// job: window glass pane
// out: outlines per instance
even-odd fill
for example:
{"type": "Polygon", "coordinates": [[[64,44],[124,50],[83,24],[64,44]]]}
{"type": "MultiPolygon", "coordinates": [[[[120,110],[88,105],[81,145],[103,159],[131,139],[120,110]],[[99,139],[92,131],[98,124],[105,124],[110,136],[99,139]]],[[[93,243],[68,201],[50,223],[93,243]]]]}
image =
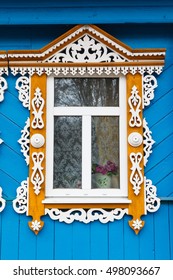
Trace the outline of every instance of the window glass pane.
{"type": "Polygon", "coordinates": [[[77,116],[72,117],[70,116],[66,117],[65,115],[61,117],[55,117],[54,120],[54,182],[53,187],[54,189],[59,188],[81,188],[81,177],[82,155],[82,118],[77,116]]]}
{"type": "Polygon", "coordinates": [[[119,117],[101,116],[92,117],[92,188],[120,188],[119,179],[119,117]]]}
{"type": "Polygon", "coordinates": [[[99,106],[119,106],[119,78],[55,78],[55,87],[54,106],[99,106]]]}

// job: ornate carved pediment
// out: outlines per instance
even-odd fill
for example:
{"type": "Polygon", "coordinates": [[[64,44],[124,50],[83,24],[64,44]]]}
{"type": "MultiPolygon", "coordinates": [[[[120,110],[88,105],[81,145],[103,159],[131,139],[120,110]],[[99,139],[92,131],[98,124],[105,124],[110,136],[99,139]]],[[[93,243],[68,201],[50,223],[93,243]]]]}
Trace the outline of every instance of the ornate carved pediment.
{"type": "MultiPolygon", "coordinates": [[[[139,72],[142,74],[146,72],[150,74],[154,72],[160,73],[164,63],[165,49],[133,49],[123,43],[96,26],[92,25],[78,25],[43,48],[39,50],[12,51],[8,51],[8,55],[10,62],[9,64],[13,74],[15,75],[19,73],[23,75],[27,73],[30,75],[37,73],[38,75],[56,73],[61,70],[59,69],[64,63],[68,66],[76,66],[80,65],[85,67],[89,67],[98,65],[105,67],[106,65],[106,72],[108,67],[112,67],[112,71],[114,74],[119,72],[125,74],[128,72],[134,73],[139,72]]],[[[90,69],[88,73],[91,75],[96,72],[90,69]]],[[[73,75],[74,70],[73,72],[66,72],[73,75]]]]}

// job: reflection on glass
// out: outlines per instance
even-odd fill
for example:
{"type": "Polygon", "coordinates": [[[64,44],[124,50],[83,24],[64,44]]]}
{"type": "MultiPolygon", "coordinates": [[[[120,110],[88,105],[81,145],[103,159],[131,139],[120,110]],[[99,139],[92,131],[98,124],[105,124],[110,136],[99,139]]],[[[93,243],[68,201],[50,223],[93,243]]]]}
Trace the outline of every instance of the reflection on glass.
{"type": "Polygon", "coordinates": [[[110,106],[119,106],[119,78],[55,78],[55,89],[54,102],[54,106],[110,106]]]}
{"type": "Polygon", "coordinates": [[[119,117],[101,116],[92,117],[92,188],[120,188],[119,179],[119,117]]]}
{"type": "Polygon", "coordinates": [[[63,117],[55,117],[54,120],[54,185],[53,189],[60,188],[81,188],[81,177],[82,155],[82,117],[61,116],[63,117]]]}

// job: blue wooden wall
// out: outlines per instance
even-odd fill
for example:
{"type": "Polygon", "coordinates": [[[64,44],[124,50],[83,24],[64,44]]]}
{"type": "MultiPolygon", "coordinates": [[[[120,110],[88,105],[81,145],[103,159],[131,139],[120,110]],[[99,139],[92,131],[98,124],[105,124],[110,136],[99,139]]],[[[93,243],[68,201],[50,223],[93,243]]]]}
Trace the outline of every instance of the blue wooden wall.
{"type": "MultiPolygon", "coordinates": [[[[7,202],[6,208],[0,215],[0,259],[99,259],[173,259],[173,203],[169,201],[162,201],[161,208],[154,214],[148,214],[145,218],[145,226],[137,237],[127,224],[130,217],[126,217],[122,220],[106,224],[95,222],[86,225],[78,222],[69,225],[53,221],[48,217],[44,217],[45,227],[36,237],[27,224],[31,217],[16,214],[12,207],[12,201],[16,195],[16,189],[28,175],[28,170],[20,150],[20,146],[17,142],[20,137],[20,132],[24,125],[28,114],[18,99],[18,94],[14,87],[16,78],[10,75],[8,79],[8,88],[4,100],[0,105],[0,137],[5,141],[0,146],[0,185],[3,189],[3,195],[7,202]]],[[[93,1],[87,8],[84,1],[74,1],[73,13],[62,5],[60,1],[49,1],[48,6],[46,1],[42,0],[41,12],[38,1],[31,1],[27,3],[20,1],[14,6],[11,0],[11,10],[7,5],[9,1],[0,4],[0,50],[21,49],[35,49],[40,48],[71,28],[73,24],[86,22],[95,24],[133,48],[160,48],[167,48],[165,70],[158,78],[158,87],[155,91],[155,99],[151,102],[151,106],[146,109],[145,114],[149,126],[152,130],[155,143],[146,171],[147,178],[151,179],[158,188],[158,196],[163,197],[173,197],[173,191],[173,78],[173,30],[171,8],[171,1],[164,1],[165,8],[162,1],[151,1],[158,4],[154,17],[151,22],[151,15],[154,9],[149,8],[148,12],[145,10],[149,1],[145,1],[146,7],[142,7],[145,12],[136,20],[134,18],[125,5],[125,1],[121,1],[118,9],[116,4],[111,10],[111,3],[117,1],[93,1]],[[126,11],[123,18],[117,11],[126,11]],[[107,13],[103,12],[103,5],[106,5],[107,13]],[[31,8],[36,2],[37,10],[31,8]],[[83,14],[78,11],[83,5],[83,14]],[[123,25],[122,22],[130,22],[123,25]],[[59,11],[57,5],[61,6],[59,11]]],[[[135,1],[129,1],[131,9],[135,14],[135,1]]],[[[70,1],[67,1],[70,8],[70,1]]]]}

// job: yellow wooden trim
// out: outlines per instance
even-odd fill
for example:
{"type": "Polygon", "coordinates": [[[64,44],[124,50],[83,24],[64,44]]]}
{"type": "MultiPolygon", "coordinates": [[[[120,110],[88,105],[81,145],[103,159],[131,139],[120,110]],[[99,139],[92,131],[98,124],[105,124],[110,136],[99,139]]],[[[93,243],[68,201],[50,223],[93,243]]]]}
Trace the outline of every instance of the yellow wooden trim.
{"type": "MultiPolygon", "coordinates": [[[[129,193],[128,198],[133,201],[132,202],[129,206],[129,215],[133,215],[133,218],[129,223],[133,230],[135,229],[132,226],[134,220],[140,220],[140,218],[144,213],[145,215],[145,208],[144,187],[144,182],[140,185],[141,187],[139,195],[134,194],[133,186],[130,181],[130,177],[132,170],[131,171],[132,164],[130,160],[130,155],[133,151],[135,153],[140,152],[143,156],[143,142],[140,146],[136,147],[132,147],[129,143],[127,143],[128,149],[128,191],[129,193]]],[[[133,86],[137,86],[138,93],[142,100],[142,76],[138,73],[134,75],[133,75],[129,73],[126,77],[127,85],[127,135],[129,135],[133,132],[136,132],[143,136],[143,124],[139,127],[132,127],[129,125],[129,121],[131,117],[130,108],[128,102],[128,100],[131,95],[131,93],[133,86]]],[[[144,166],[143,159],[140,165],[143,178],[144,178],[144,166]]],[[[140,114],[139,114],[142,121],[143,121],[142,110],[142,102],[141,103],[140,110],[140,114]]],[[[140,230],[134,230],[137,234],[140,230]]],[[[143,226],[143,221],[142,224],[143,226]]]]}
{"type": "Polygon", "coordinates": [[[122,209],[127,208],[129,207],[129,203],[112,203],[108,204],[102,203],[77,203],[65,204],[67,203],[61,204],[54,204],[48,203],[50,204],[44,204],[45,209],[47,208],[52,209],[50,208],[67,209],[73,209],[82,208],[86,209],[95,208],[109,209],[122,208],[122,209]]]}
{"type": "MultiPolygon", "coordinates": [[[[29,175],[29,186],[28,207],[28,215],[32,217],[33,221],[37,220],[36,221],[40,222],[41,226],[40,230],[42,228],[44,223],[40,220],[40,216],[44,215],[44,206],[41,201],[45,198],[45,184],[44,182],[41,186],[40,194],[36,195],[33,188],[34,186],[31,181],[32,171],[33,173],[33,167],[32,154],[35,152],[40,153],[38,152],[43,152],[45,156],[46,148],[46,142],[45,142],[44,146],[40,148],[37,148],[33,147],[30,143],[30,154],[29,175]]],[[[31,78],[31,85],[30,102],[32,105],[32,99],[34,98],[34,94],[37,88],[40,88],[43,97],[45,102],[43,112],[42,118],[43,118],[44,125],[43,129],[37,129],[39,128],[34,129],[30,125],[30,138],[35,134],[37,133],[42,134],[45,138],[46,141],[46,88],[46,82],[47,78],[46,75],[39,76],[35,73],[31,78]]],[[[32,106],[31,105],[30,116],[30,121],[31,125],[34,117],[32,110],[32,106]]],[[[45,179],[45,157],[42,163],[43,169],[42,171],[45,179]]],[[[29,222],[29,227],[33,230],[32,226],[32,222],[29,222]]],[[[37,234],[39,232],[37,231],[33,231],[37,234]]]]}

